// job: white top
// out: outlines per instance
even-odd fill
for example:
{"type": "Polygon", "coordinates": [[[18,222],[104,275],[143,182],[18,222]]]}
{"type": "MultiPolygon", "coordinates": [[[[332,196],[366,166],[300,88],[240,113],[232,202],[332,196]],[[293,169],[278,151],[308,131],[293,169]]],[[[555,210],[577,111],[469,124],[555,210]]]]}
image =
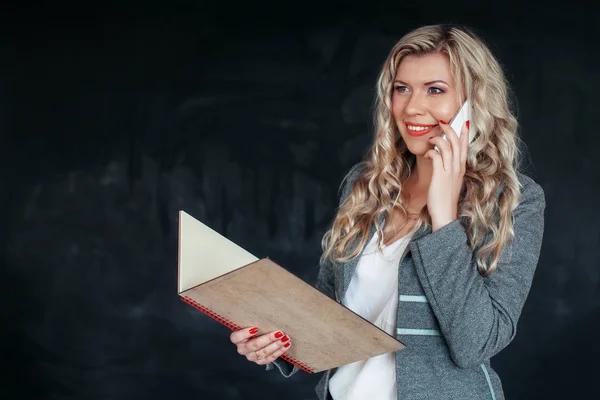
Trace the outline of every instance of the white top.
{"type": "MultiPolygon", "coordinates": [[[[342,304],[389,334],[395,336],[398,301],[398,268],[400,259],[412,236],[412,232],[387,246],[383,246],[381,252],[377,251],[377,231],[371,240],[366,246],[359,260],[355,271],[344,297],[342,304]]],[[[388,353],[339,367],[329,382],[329,390],[334,400],[362,400],[366,399],[397,400],[395,365],[395,353],[388,353]]]]}

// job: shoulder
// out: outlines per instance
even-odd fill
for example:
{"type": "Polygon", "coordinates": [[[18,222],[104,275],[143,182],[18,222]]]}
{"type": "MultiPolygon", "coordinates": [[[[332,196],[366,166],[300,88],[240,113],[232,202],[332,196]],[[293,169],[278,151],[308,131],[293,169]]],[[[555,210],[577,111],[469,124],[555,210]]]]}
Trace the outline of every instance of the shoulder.
{"type": "Polygon", "coordinates": [[[345,175],[340,185],[341,195],[341,202],[343,202],[349,195],[352,189],[354,183],[363,172],[367,169],[367,165],[366,161],[361,161],[361,162],[354,164],[348,171],[345,175]]]}
{"type": "Polygon", "coordinates": [[[366,161],[362,161],[355,164],[350,168],[345,177],[344,180],[348,181],[348,183],[352,184],[367,168],[367,164],[366,161]]]}
{"type": "Polygon", "coordinates": [[[544,209],[546,204],[545,193],[541,185],[533,179],[527,175],[521,172],[517,172],[518,179],[521,187],[521,193],[520,204],[538,207],[539,208],[544,209]]]}
{"type": "MultiPolygon", "coordinates": [[[[520,215],[532,212],[536,213],[539,212],[543,213],[546,206],[545,192],[541,185],[529,176],[518,170],[517,175],[520,193],[518,204],[515,210],[513,211],[514,215],[520,215]]],[[[498,189],[497,194],[498,200],[502,195],[505,188],[505,184],[501,184],[498,189]]]]}

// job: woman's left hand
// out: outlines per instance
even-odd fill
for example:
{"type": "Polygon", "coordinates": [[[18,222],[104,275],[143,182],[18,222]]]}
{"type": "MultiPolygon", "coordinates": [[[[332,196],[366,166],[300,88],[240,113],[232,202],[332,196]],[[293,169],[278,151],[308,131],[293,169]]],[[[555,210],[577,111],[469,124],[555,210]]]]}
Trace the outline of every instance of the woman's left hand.
{"type": "Polygon", "coordinates": [[[432,230],[435,231],[457,219],[459,197],[462,189],[463,179],[466,169],[466,163],[469,141],[468,120],[462,128],[460,138],[447,123],[440,121],[439,125],[446,136],[447,141],[438,136],[432,138],[428,141],[439,148],[439,153],[433,148],[425,152],[425,157],[431,159],[433,164],[433,172],[431,181],[428,191],[427,202],[428,210],[432,220],[432,230]]]}

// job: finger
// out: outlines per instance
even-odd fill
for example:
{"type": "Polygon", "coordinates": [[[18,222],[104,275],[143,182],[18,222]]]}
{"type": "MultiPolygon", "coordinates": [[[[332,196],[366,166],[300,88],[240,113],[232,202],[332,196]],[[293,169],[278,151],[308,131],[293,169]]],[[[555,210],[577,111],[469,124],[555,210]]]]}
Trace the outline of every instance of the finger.
{"type": "MultiPolygon", "coordinates": [[[[439,125],[444,133],[449,143],[452,152],[451,157],[453,167],[458,167],[461,153],[460,154],[461,149],[460,140],[457,134],[451,126],[441,119],[439,125]]],[[[445,164],[447,170],[449,169],[450,165],[445,164]]],[[[446,160],[444,157],[444,161],[446,160]]]]}
{"type": "Polygon", "coordinates": [[[440,159],[442,162],[442,168],[448,170],[451,168],[452,158],[452,150],[449,143],[441,137],[435,136],[431,138],[430,137],[429,142],[435,145],[439,148],[439,153],[433,149],[433,151],[440,155],[440,159]]]}
{"type": "Polygon", "coordinates": [[[265,365],[274,361],[291,348],[291,342],[288,342],[270,355],[266,358],[257,362],[257,364],[261,365],[265,365]]]}
{"type": "Polygon", "coordinates": [[[464,166],[466,162],[468,154],[469,142],[470,138],[469,137],[470,121],[467,120],[462,130],[460,141],[461,152],[460,153],[460,166],[464,166]]]}
{"type": "Polygon", "coordinates": [[[448,140],[453,151],[453,152],[457,152],[457,151],[460,147],[459,138],[457,134],[454,130],[449,124],[442,120],[439,121],[439,125],[442,130],[446,136],[447,140],[448,140]]]}
{"type": "Polygon", "coordinates": [[[281,331],[275,331],[251,339],[244,343],[240,344],[241,349],[240,354],[248,355],[248,354],[258,350],[262,349],[267,346],[273,342],[277,342],[285,336],[281,331]]]}
{"type": "Polygon", "coordinates": [[[264,348],[254,352],[254,357],[258,358],[255,362],[260,365],[268,364],[273,361],[281,355],[285,351],[291,346],[291,342],[288,336],[284,336],[283,338],[277,341],[270,344],[264,348]]]}
{"type": "MultiPolygon", "coordinates": [[[[251,361],[256,362],[268,358],[271,354],[275,352],[288,343],[290,343],[288,335],[287,335],[275,341],[269,343],[264,347],[251,351],[246,354],[246,358],[251,361]]],[[[251,348],[248,345],[247,348],[251,348]]]]}
{"type": "Polygon", "coordinates": [[[434,150],[435,149],[430,149],[425,153],[425,157],[430,158],[432,161],[434,169],[434,174],[436,170],[443,169],[443,162],[441,154],[434,150]]]}
{"type": "Polygon", "coordinates": [[[246,327],[248,328],[243,328],[239,330],[235,331],[230,334],[230,341],[235,344],[238,344],[243,342],[254,336],[258,333],[258,329],[255,327],[246,327]]]}

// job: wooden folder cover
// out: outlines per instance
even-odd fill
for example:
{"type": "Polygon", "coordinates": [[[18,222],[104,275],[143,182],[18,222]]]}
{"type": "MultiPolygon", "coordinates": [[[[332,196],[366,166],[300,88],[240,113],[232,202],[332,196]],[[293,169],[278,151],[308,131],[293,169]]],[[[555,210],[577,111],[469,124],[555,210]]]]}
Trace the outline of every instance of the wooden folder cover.
{"type": "Polygon", "coordinates": [[[233,330],[254,326],[260,329],[258,335],[279,329],[291,338],[292,347],[280,357],[309,373],[322,371],[404,348],[404,344],[294,275],[268,258],[259,259],[184,212],[179,211],[179,224],[178,293],[182,300],[233,330]]]}

